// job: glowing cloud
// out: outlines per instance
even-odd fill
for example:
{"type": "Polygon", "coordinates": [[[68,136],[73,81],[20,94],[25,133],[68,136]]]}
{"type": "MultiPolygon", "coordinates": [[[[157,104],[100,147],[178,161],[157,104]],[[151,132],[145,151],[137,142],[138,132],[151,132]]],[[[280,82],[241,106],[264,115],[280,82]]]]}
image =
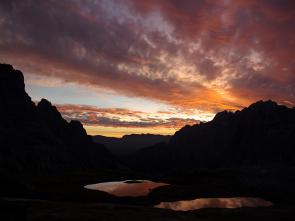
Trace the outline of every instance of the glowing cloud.
{"type": "MultiPolygon", "coordinates": [[[[1,61],[10,63],[28,73],[59,78],[63,82],[75,82],[79,84],[109,90],[132,97],[140,97],[164,103],[187,113],[198,111],[204,111],[211,114],[224,109],[237,110],[258,99],[272,99],[287,105],[294,105],[295,99],[294,51],[295,47],[294,36],[295,6],[294,1],[265,1],[232,0],[224,1],[191,0],[185,1],[163,0],[131,0],[121,1],[115,0],[83,1],[75,0],[70,3],[66,0],[32,1],[3,0],[0,4],[0,51],[1,61]]],[[[104,118],[95,118],[102,124],[125,125],[125,120],[108,121],[104,118]]],[[[153,121],[148,122],[153,126],[153,121]]]]}

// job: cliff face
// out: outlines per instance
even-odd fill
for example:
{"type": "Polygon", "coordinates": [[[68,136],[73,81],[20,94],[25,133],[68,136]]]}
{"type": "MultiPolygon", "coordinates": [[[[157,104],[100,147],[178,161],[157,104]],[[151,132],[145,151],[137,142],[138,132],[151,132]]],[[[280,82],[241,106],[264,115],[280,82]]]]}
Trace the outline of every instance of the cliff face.
{"type": "Polygon", "coordinates": [[[107,168],[115,168],[119,165],[108,150],[102,145],[97,144],[92,141],[91,137],[87,135],[81,123],[76,121],[67,122],[49,101],[42,99],[36,106],[25,91],[24,79],[23,75],[20,71],[16,70],[10,65],[0,64],[0,112],[1,116],[0,129],[0,164],[2,169],[7,169],[20,171],[27,170],[77,170],[107,168]]]}
{"type": "Polygon", "coordinates": [[[143,170],[149,171],[174,169],[211,168],[240,167],[268,167],[287,166],[294,165],[295,161],[295,141],[294,137],[295,133],[295,109],[279,105],[272,101],[259,101],[240,111],[234,113],[225,111],[218,113],[211,122],[190,126],[186,126],[177,132],[172,136],[168,145],[157,145],[152,147],[146,148],[134,155],[130,162],[143,170]]]}

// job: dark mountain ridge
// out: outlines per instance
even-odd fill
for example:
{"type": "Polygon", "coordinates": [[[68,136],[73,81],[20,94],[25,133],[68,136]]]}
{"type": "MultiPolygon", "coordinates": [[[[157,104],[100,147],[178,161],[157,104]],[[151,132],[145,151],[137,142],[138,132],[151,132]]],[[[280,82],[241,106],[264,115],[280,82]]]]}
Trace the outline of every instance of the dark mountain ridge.
{"type": "MultiPolygon", "coordinates": [[[[94,138],[97,142],[108,143],[116,148],[127,147],[132,151],[143,148],[127,159],[127,164],[134,168],[144,171],[163,171],[173,169],[252,167],[293,166],[295,161],[294,149],[295,145],[294,137],[295,131],[295,109],[279,105],[272,101],[259,101],[240,111],[232,112],[225,111],[218,113],[212,121],[191,126],[186,126],[178,131],[171,137],[152,135],[131,135],[118,139],[99,137],[94,138]],[[149,145],[150,147],[142,148],[149,145]]],[[[116,168],[119,164],[109,151],[102,145],[93,142],[91,137],[87,135],[81,123],[77,121],[67,122],[50,102],[43,98],[36,106],[25,91],[24,79],[21,72],[13,69],[12,65],[0,64],[0,98],[1,104],[0,113],[3,117],[0,126],[0,139],[1,145],[0,163],[3,168],[11,168],[21,170],[28,168],[35,170],[40,169],[69,169],[116,168]]]]}
{"type": "MultiPolygon", "coordinates": [[[[1,220],[29,220],[34,219],[79,220],[95,220],[101,217],[109,217],[111,221],[118,218],[113,216],[115,210],[118,217],[129,220],[131,211],[138,214],[134,220],[141,220],[143,216],[150,220],[154,220],[152,214],[159,218],[166,217],[171,220],[185,220],[189,217],[203,220],[202,210],[196,212],[196,217],[189,212],[175,213],[171,211],[162,211],[150,207],[161,202],[191,199],[202,197],[232,197],[236,196],[261,197],[276,203],[274,207],[266,208],[262,215],[259,208],[251,210],[241,208],[236,210],[223,210],[215,216],[229,218],[228,211],[234,211],[232,217],[236,220],[243,216],[247,220],[253,220],[241,212],[245,211],[258,216],[257,220],[275,216],[274,220],[292,220],[295,193],[294,189],[295,181],[294,156],[295,109],[285,107],[270,101],[261,101],[234,113],[225,111],[217,114],[211,122],[185,127],[180,130],[166,143],[158,143],[138,151],[125,161],[134,171],[123,168],[108,150],[102,145],[94,143],[79,121],[67,122],[50,102],[43,98],[36,106],[25,91],[24,79],[21,72],[13,69],[12,65],[0,65],[0,113],[2,117],[0,123],[0,217],[5,217],[1,220]],[[94,183],[127,179],[131,180],[144,179],[158,180],[172,185],[158,188],[145,197],[133,198],[117,198],[106,193],[84,189],[84,185],[94,183]],[[143,215],[142,210],[148,209],[143,215]],[[133,172],[140,169],[140,173],[133,172]],[[129,205],[139,205],[135,207],[129,205]]],[[[207,210],[210,215],[219,210],[207,210]]]]}
{"type": "Polygon", "coordinates": [[[131,166],[142,169],[144,171],[167,171],[173,169],[215,168],[267,167],[288,166],[294,166],[295,160],[295,109],[280,105],[270,100],[268,101],[259,101],[240,111],[232,112],[224,111],[217,114],[212,121],[191,126],[186,126],[179,130],[171,138],[168,144],[155,145],[144,149],[138,152],[128,159],[131,166]]]}
{"type": "Polygon", "coordinates": [[[22,72],[16,70],[10,65],[4,64],[0,64],[0,105],[1,103],[0,113],[2,117],[0,125],[0,164],[2,170],[21,171],[66,170],[90,170],[102,168],[117,168],[119,164],[108,150],[102,145],[97,144],[92,141],[91,137],[87,135],[81,123],[77,121],[66,122],[56,108],[48,100],[42,99],[36,106],[25,91],[24,78],[22,72]]]}
{"type": "Polygon", "coordinates": [[[111,137],[109,137],[98,135],[92,137],[93,141],[103,144],[114,154],[118,156],[125,156],[134,153],[139,150],[146,147],[159,143],[167,143],[169,140],[171,136],[167,135],[144,134],[132,134],[130,135],[125,135],[121,138],[111,137]]]}

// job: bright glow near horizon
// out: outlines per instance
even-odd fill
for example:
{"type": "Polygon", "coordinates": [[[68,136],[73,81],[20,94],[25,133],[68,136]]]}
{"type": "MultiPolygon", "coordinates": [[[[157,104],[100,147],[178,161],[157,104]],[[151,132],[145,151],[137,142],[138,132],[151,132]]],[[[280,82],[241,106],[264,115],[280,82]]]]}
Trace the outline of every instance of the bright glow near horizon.
{"type": "Polygon", "coordinates": [[[115,0],[79,1],[53,0],[36,2],[27,0],[21,1],[12,0],[0,2],[0,62],[10,64],[24,72],[27,91],[35,102],[44,97],[55,104],[67,120],[81,120],[89,134],[101,134],[109,136],[120,136],[131,133],[143,133],[172,134],[184,125],[211,120],[218,111],[240,109],[258,100],[270,99],[289,106],[294,106],[295,102],[294,53],[295,49],[294,8],[294,1],[247,1],[243,0],[229,1],[215,0],[211,1],[133,0],[119,1],[115,0]]]}

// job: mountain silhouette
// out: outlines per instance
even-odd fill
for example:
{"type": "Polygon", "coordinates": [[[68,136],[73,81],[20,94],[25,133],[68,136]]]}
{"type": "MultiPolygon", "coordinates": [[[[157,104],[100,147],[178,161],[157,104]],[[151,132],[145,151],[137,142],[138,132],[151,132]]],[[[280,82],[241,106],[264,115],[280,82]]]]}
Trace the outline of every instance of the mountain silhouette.
{"type": "Polygon", "coordinates": [[[81,123],[77,121],[66,122],[56,108],[48,101],[43,99],[36,105],[31,99],[25,91],[24,78],[22,72],[14,69],[11,65],[5,64],[0,64],[0,102],[1,106],[0,111],[1,116],[0,133],[0,164],[1,170],[16,171],[20,172],[25,171],[52,171],[56,170],[60,171],[73,170],[90,170],[102,168],[115,168],[120,166],[113,156],[103,145],[97,144],[92,141],[91,137],[87,135],[81,123]]]}
{"type": "Polygon", "coordinates": [[[295,160],[295,141],[294,137],[295,131],[295,109],[280,105],[270,100],[266,101],[259,101],[240,111],[233,112],[225,111],[216,114],[212,121],[191,126],[186,126],[179,130],[171,138],[168,144],[157,144],[153,146],[142,149],[129,158],[127,162],[133,167],[145,171],[166,171],[176,169],[215,168],[229,168],[262,167],[294,166],[295,160]]]}
{"type": "Polygon", "coordinates": [[[228,168],[294,166],[295,154],[294,148],[295,144],[294,136],[295,132],[295,109],[280,105],[272,101],[259,101],[240,111],[232,112],[224,111],[216,114],[212,121],[191,126],[186,126],[179,130],[172,137],[153,135],[129,135],[122,138],[108,138],[100,136],[92,137],[88,136],[81,123],[77,121],[67,122],[50,102],[43,99],[36,105],[26,93],[23,74],[8,64],[0,64],[0,113],[2,117],[0,127],[0,166],[9,170],[59,170],[109,168],[116,168],[120,165],[112,154],[102,143],[106,145],[116,154],[123,155],[123,148],[126,154],[139,150],[127,158],[126,162],[130,167],[144,171],[165,171],[173,169],[218,168],[228,168]]]}
{"type": "MultiPolygon", "coordinates": [[[[1,206],[0,217],[4,211],[9,218],[17,214],[22,214],[13,220],[23,220],[33,209],[37,211],[30,217],[39,216],[41,206],[44,210],[40,217],[52,217],[51,212],[55,216],[57,211],[61,211],[62,216],[77,211],[97,218],[106,208],[106,204],[110,205],[109,214],[113,214],[116,209],[113,205],[122,205],[117,211],[123,211],[122,219],[129,219],[129,213],[148,206],[147,212],[143,215],[137,216],[137,219],[160,210],[154,210],[150,207],[164,201],[171,202],[186,199],[241,196],[260,197],[271,200],[276,205],[273,210],[265,210],[265,214],[272,217],[272,212],[283,215],[285,205],[293,205],[295,178],[295,149],[295,109],[279,105],[272,101],[259,101],[240,111],[232,112],[225,111],[218,113],[212,121],[184,127],[171,136],[143,135],[128,135],[120,139],[88,136],[81,123],[77,121],[66,122],[55,106],[44,98],[36,105],[26,93],[23,74],[9,65],[0,63],[0,112],[1,116],[0,129],[0,200],[1,206]],[[101,191],[91,191],[82,187],[88,184],[121,180],[127,180],[131,184],[143,179],[164,181],[172,185],[156,189],[147,196],[138,198],[117,198],[101,191]],[[121,157],[120,162],[104,145],[95,142],[105,143],[114,152],[121,157]],[[118,151],[123,149],[132,154],[126,157],[118,151]],[[102,203],[98,208],[89,202],[102,203]],[[141,205],[138,207],[122,206],[124,205],[141,205]]],[[[287,208],[287,217],[292,217],[293,208],[287,208]]],[[[171,220],[180,214],[166,212],[172,216],[171,220]]],[[[257,211],[258,217],[261,218],[261,212],[257,211]]],[[[200,217],[199,210],[196,217],[200,217]]],[[[164,216],[157,213],[157,217],[164,216]]],[[[76,220],[80,219],[73,215],[76,220]]]]}
{"type": "Polygon", "coordinates": [[[158,143],[164,143],[168,142],[171,136],[167,135],[142,134],[133,134],[129,135],[125,135],[121,138],[111,137],[109,137],[98,135],[92,137],[93,141],[103,144],[114,154],[118,156],[124,156],[135,153],[137,151],[146,147],[151,146],[158,143]]]}

